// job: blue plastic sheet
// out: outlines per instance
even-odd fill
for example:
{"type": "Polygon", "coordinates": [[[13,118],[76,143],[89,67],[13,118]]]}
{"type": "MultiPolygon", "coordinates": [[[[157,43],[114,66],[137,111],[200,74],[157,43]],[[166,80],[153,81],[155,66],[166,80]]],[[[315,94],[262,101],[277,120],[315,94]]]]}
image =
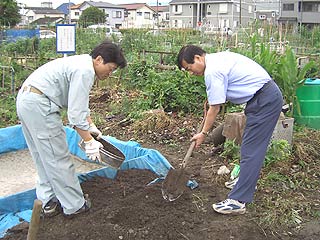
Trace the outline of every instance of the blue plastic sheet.
{"type": "MultiPolygon", "coordinates": [[[[150,170],[160,177],[151,182],[152,183],[163,180],[172,166],[162,154],[156,150],[152,149],[142,148],[139,143],[132,141],[125,142],[110,136],[103,136],[103,138],[111,143],[124,153],[125,159],[121,166],[120,170],[137,169],[143,169],[150,170]]],[[[20,219],[30,222],[33,204],[36,197],[35,188],[27,191],[4,197],[0,197],[0,238],[4,236],[7,230],[20,223],[20,219]]],[[[27,146],[23,135],[21,125],[0,129],[0,154],[3,153],[25,149],[27,146]]],[[[83,151],[79,148],[78,143],[80,141],[80,137],[74,129],[67,127],[65,127],[66,136],[70,152],[74,155],[86,161],[90,162],[83,151]]],[[[80,182],[82,182],[97,176],[114,179],[117,173],[117,170],[107,167],[103,167],[103,168],[78,175],[80,182]]],[[[197,182],[193,180],[189,180],[187,184],[192,190],[198,186],[197,182]]]]}

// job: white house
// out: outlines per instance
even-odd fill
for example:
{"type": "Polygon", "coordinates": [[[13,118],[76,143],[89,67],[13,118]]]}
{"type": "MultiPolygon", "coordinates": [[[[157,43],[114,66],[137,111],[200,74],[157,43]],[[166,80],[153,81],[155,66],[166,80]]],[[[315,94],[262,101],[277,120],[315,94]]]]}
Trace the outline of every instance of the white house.
{"type": "Polygon", "coordinates": [[[136,3],[132,4],[122,4],[118,5],[126,9],[125,20],[123,26],[125,28],[153,28],[156,24],[155,20],[156,18],[154,17],[156,13],[155,10],[145,3],[136,3]]]}
{"type": "Polygon", "coordinates": [[[113,27],[118,28],[123,25],[124,19],[124,14],[125,8],[124,8],[120,5],[115,5],[110,3],[104,2],[85,1],[80,5],[79,9],[80,13],[81,13],[86,9],[90,7],[95,7],[103,11],[106,15],[106,19],[105,23],[113,27]]]}
{"type": "Polygon", "coordinates": [[[80,14],[81,16],[81,12],[80,8],[81,4],[77,4],[70,7],[71,22],[74,23],[78,22],[79,20],[80,14]]]}
{"type": "Polygon", "coordinates": [[[158,26],[161,27],[169,27],[170,19],[170,14],[169,5],[161,6],[163,5],[158,5],[156,6],[152,6],[153,10],[157,13],[158,13],[158,20],[155,13],[155,20],[156,21],[158,26]]]}
{"type": "Polygon", "coordinates": [[[52,18],[53,19],[58,19],[62,18],[63,19],[65,18],[65,14],[62,12],[56,9],[39,7],[27,7],[24,9],[25,13],[25,22],[26,24],[30,24],[33,22],[38,20],[42,18],[48,19],[52,18]]]}

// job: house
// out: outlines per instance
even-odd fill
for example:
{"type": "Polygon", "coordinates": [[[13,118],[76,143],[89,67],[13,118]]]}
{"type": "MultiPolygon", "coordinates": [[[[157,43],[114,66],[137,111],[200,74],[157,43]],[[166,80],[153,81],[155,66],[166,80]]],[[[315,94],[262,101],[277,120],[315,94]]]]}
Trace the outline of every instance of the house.
{"type": "Polygon", "coordinates": [[[60,24],[64,23],[65,19],[61,17],[43,17],[45,18],[40,18],[32,22],[32,24],[40,27],[44,27],[46,28],[51,27],[55,27],[56,24],[60,24]]]}
{"type": "Polygon", "coordinates": [[[81,13],[81,12],[80,8],[81,4],[76,4],[70,7],[71,20],[71,23],[77,23],[79,20],[81,13]]]}
{"type": "Polygon", "coordinates": [[[25,7],[24,12],[25,10],[25,22],[27,25],[30,24],[36,24],[37,26],[37,21],[39,21],[39,19],[44,18],[46,19],[47,24],[50,24],[50,22],[54,22],[58,20],[57,19],[61,18],[63,19],[65,18],[65,14],[62,12],[56,9],[53,9],[49,7],[25,7]]]}
{"type": "Polygon", "coordinates": [[[156,13],[156,11],[148,5],[145,3],[136,3],[132,4],[120,4],[119,6],[125,8],[125,20],[123,26],[125,28],[154,28],[155,25],[156,27],[156,17],[154,17],[156,13]]]}
{"type": "Polygon", "coordinates": [[[203,28],[214,31],[222,29],[235,28],[241,26],[247,26],[249,22],[253,21],[254,17],[254,4],[253,0],[229,0],[231,1],[223,0],[219,1],[211,0],[192,0],[188,1],[184,0],[173,0],[169,2],[170,8],[170,26],[176,28],[203,28]]]}
{"type": "Polygon", "coordinates": [[[254,19],[259,20],[257,21],[267,22],[270,24],[277,24],[280,12],[280,8],[281,4],[280,5],[280,0],[270,0],[266,1],[262,0],[256,0],[255,5],[255,15],[254,19]]]}
{"type": "Polygon", "coordinates": [[[68,19],[69,23],[73,22],[71,20],[71,7],[74,6],[74,3],[70,2],[68,3],[64,3],[62,4],[58,7],[56,9],[64,13],[65,15],[65,19],[68,19]]]}
{"type": "Polygon", "coordinates": [[[56,9],[62,12],[67,16],[69,15],[69,11],[71,7],[75,5],[75,4],[71,2],[69,3],[64,3],[62,4],[58,7],[56,9]]]}
{"type": "Polygon", "coordinates": [[[300,26],[303,25],[310,27],[312,27],[315,25],[319,25],[320,23],[320,1],[318,0],[299,1],[297,0],[282,0],[281,3],[281,10],[280,14],[279,23],[296,25],[299,24],[300,26]]]}
{"type": "Polygon", "coordinates": [[[95,7],[101,10],[106,14],[106,18],[105,23],[113,27],[118,28],[123,25],[124,19],[124,14],[125,8],[120,5],[115,5],[110,3],[104,2],[103,2],[84,1],[80,6],[79,8],[80,14],[86,9],[90,7],[95,7]]]}
{"type": "Polygon", "coordinates": [[[157,22],[157,26],[167,28],[165,27],[169,27],[170,19],[169,5],[161,6],[163,5],[158,5],[156,6],[151,6],[155,12],[155,21],[157,22]],[[158,14],[158,20],[157,17],[157,12],[158,14]]]}

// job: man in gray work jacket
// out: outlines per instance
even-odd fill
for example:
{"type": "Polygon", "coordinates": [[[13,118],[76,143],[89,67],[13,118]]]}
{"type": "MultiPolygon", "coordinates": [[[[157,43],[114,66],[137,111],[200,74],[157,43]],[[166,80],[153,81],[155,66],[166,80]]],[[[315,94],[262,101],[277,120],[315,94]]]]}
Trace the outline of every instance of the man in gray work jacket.
{"type": "Polygon", "coordinates": [[[258,64],[252,60],[242,55],[231,52],[221,52],[209,54],[199,47],[192,45],[188,45],[181,48],[178,57],[178,67],[195,75],[204,76],[209,107],[203,128],[201,132],[193,136],[191,140],[196,141],[196,147],[199,147],[203,142],[208,132],[213,125],[221,105],[227,101],[237,104],[242,104],[246,103],[245,113],[246,117],[246,123],[243,135],[241,147],[240,172],[238,180],[226,200],[212,205],[215,211],[224,214],[243,214],[246,210],[246,203],[252,202],[256,185],[270,139],[282,109],[283,100],[281,92],[276,84],[265,70],[258,64]]]}
{"type": "Polygon", "coordinates": [[[91,53],[60,58],[47,63],[35,70],[24,82],[17,96],[17,113],[22,125],[22,129],[29,149],[36,166],[39,177],[36,188],[37,198],[43,202],[43,212],[45,216],[54,216],[63,211],[64,215],[71,218],[90,209],[90,202],[87,195],[84,196],[72,162],[71,156],[67,146],[66,137],[60,114],[61,108],[67,108],[68,120],[84,141],[86,155],[92,160],[101,161],[99,149],[103,145],[92,138],[91,133],[95,133],[98,137],[102,135],[90,118],[89,101],[89,93],[94,83],[95,78],[103,79],[111,75],[118,67],[122,68],[126,67],[126,60],[120,48],[115,44],[105,41],[93,49],[91,53]]]}

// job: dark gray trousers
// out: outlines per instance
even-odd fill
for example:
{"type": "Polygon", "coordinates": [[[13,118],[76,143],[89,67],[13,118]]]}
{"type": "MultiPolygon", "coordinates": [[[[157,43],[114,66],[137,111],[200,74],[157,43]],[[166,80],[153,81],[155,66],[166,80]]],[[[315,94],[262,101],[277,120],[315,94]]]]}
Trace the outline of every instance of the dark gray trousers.
{"type": "Polygon", "coordinates": [[[240,169],[239,180],[229,194],[228,198],[247,203],[252,202],[256,186],[270,140],[274,129],[277,123],[283,104],[283,100],[281,92],[275,82],[273,80],[262,87],[247,104],[245,109],[246,123],[243,135],[241,149],[240,169]]]}

